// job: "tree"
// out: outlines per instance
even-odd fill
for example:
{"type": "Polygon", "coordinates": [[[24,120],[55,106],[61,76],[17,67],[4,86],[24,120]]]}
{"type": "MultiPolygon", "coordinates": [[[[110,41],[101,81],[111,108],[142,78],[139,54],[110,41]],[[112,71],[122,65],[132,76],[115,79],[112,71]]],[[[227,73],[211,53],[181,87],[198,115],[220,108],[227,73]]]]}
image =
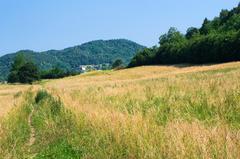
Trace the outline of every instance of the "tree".
{"type": "Polygon", "coordinates": [[[18,82],[23,83],[27,83],[31,84],[33,82],[37,80],[39,80],[39,72],[37,66],[32,62],[31,61],[27,62],[22,54],[20,54],[16,56],[12,65],[9,76],[8,77],[8,82],[11,83],[16,83],[18,82]]]}
{"type": "Polygon", "coordinates": [[[14,83],[19,82],[19,78],[18,73],[19,69],[26,63],[26,61],[23,54],[17,54],[15,58],[14,57],[14,62],[13,62],[10,70],[10,74],[8,76],[8,82],[10,83],[14,83]]]}
{"type": "Polygon", "coordinates": [[[220,13],[220,18],[223,22],[224,21],[228,18],[229,14],[229,11],[227,10],[222,10],[220,13]]]}
{"type": "Polygon", "coordinates": [[[8,80],[7,78],[8,83],[14,83],[19,82],[19,78],[18,73],[17,71],[11,71],[9,75],[8,76],[8,80]]]}
{"type": "Polygon", "coordinates": [[[22,83],[27,83],[31,84],[35,81],[39,80],[39,73],[38,69],[36,65],[33,64],[35,63],[29,62],[28,62],[20,68],[18,74],[19,78],[19,82],[22,83]]]}
{"type": "Polygon", "coordinates": [[[193,37],[194,35],[199,34],[199,30],[198,29],[194,27],[191,27],[187,29],[187,31],[186,35],[185,35],[187,39],[189,39],[193,37]]]}
{"type": "Polygon", "coordinates": [[[156,62],[156,54],[158,50],[158,48],[159,47],[155,46],[151,48],[146,48],[143,50],[137,53],[133,59],[131,61],[128,66],[129,67],[139,66],[144,65],[148,65],[155,64],[156,62]]]}
{"type": "Polygon", "coordinates": [[[16,71],[20,69],[26,62],[25,58],[23,54],[19,53],[20,54],[17,54],[12,65],[12,66],[11,70],[14,71],[16,71]]]}
{"type": "Polygon", "coordinates": [[[176,42],[178,42],[182,40],[183,38],[184,40],[184,36],[176,29],[177,28],[171,27],[168,32],[168,33],[161,36],[160,36],[159,40],[159,44],[162,45],[171,43],[176,42]]]}
{"type": "Polygon", "coordinates": [[[66,72],[58,67],[55,67],[50,70],[46,71],[42,71],[41,76],[42,79],[52,79],[63,78],[63,77],[71,75],[71,72],[66,72]]]}
{"type": "Polygon", "coordinates": [[[202,25],[200,29],[191,27],[187,31],[185,37],[175,28],[170,28],[168,32],[159,38],[160,42],[159,41],[160,46],[155,51],[151,51],[151,48],[148,48],[135,55],[132,60],[128,66],[132,67],[144,65],[159,64],[167,64],[190,63],[194,64],[215,63],[235,61],[240,61],[240,30],[239,32],[240,24],[240,8],[239,6],[229,11],[227,10],[222,10],[219,16],[210,21],[206,17],[204,20],[202,25]]]}
{"type": "Polygon", "coordinates": [[[123,61],[120,59],[118,59],[114,61],[112,65],[113,70],[114,69],[119,68],[123,66],[123,61]]]}
{"type": "Polygon", "coordinates": [[[210,21],[206,18],[205,18],[201,28],[200,29],[201,34],[204,34],[205,35],[209,33],[210,31],[210,25],[209,27],[210,21]]]}

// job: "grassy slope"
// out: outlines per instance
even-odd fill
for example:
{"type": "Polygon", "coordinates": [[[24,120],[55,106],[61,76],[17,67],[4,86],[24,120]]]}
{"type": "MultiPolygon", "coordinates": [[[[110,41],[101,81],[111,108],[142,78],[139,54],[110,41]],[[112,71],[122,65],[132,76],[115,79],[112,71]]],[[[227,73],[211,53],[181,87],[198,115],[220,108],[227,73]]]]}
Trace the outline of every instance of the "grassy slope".
{"type": "Polygon", "coordinates": [[[1,85],[0,83],[0,117],[1,117],[5,115],[10,111],[13,106],[18,105],[21,103],[22,99],[23,98],[19,98],[23,92],[27,90],[30,87],[26,85],[20,85],[16,86],[10,85],[1,85]]]}
{"type": "Polygon", "coordinates": [[[43,86],[48,92],[38,103],[34,103],[33,125],[36,131],[36,141],[31,147],[31,152],[34,153],[36,158],[149,158],[240,158],[240,138],[240,85],[239,81],[240,73],[240,63],[229,63],[218,65],[188,67],[178,66],[156,66],[142,67],[118,71],[94,72],[74,77],[45,82],[44,81],[43,86]]]}

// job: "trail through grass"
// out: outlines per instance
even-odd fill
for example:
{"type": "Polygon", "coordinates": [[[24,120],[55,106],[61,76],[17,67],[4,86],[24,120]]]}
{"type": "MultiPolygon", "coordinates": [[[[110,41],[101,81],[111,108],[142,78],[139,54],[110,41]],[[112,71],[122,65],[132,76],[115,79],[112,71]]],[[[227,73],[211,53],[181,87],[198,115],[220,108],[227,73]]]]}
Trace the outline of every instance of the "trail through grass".
{"type": "Polygon", "coordinates": [[[28,142],[31,130],[30,129],[28,120],[31,112],[32,107],[29,104],[31,103],[32,93],[29,92],[25,94],[24,95],[25,102],[24,102],[18,107],[13,110],[12,111],[6,118],[1,121],[0,126],[1,129],[0,134],[0,158],[28,158],[29,156],[28,149],[29,151],[29,145],[26,143],[28,142]]]}
{"type": "MultiPolygon", "coordinates": [[[[35,129],[33,125],[33,118],[32,120],[34,112],[34,108],[31,104],[32,109],[30,114],[29,115],[28,119],[28,123],[30,130],[30,136],[28,142],[28,144],[27,144],[29,148],[29,153],[31,153],[31,148],[35,142],[36,138],[35,140],[35,133],[36,135],[35,129]]],[[[32,158],[36,155],[34,153],[31,158],[32,158]]]]}
{"type": "Polygon", "coordinates": [[[240,158],[240,88],[239,80],[240,76],[240,63],[233,63],[213,66],[191,67],[145,67],[127,70],[91,73],[80,76],[46,82],[42,84],[42,88],[21,93],[19,96],[24,97],[22,103],[15,107],[0,123],[0,158],[30,158],[43,159],[52,158],[57,159],[100,158],[136,158],[157,159],[202,158],[226,158],[235,159],[240,158]]]}

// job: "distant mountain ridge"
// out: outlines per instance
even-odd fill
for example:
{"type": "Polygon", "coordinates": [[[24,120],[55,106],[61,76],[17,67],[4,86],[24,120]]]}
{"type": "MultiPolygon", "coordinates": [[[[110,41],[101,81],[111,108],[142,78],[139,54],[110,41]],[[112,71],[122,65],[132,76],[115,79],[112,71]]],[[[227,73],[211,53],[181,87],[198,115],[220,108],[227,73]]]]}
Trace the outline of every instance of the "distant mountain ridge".
{"type": "Polygon", "coordinates": [[[132,41],[124,39],[117,39],[115,40],[98,40],[89,42],[79,45],[61,50],[50,50],[42,52],[36,52],[29,50],[22,50],[15,53],[5,55],[0,58],[0,80],[5,80],[9,72],[11,65],[16,54],[21,53],[28,59],[32,60],[43,70],[49,69],[53,67],[57,66],[66,70],[78,71],[79,65],[100,64],[107,63],[111,63],[115,60],[119,58],[123,60],[126,64],[130,62],[131,58],[139,51],[146,47],[132,41]]]}

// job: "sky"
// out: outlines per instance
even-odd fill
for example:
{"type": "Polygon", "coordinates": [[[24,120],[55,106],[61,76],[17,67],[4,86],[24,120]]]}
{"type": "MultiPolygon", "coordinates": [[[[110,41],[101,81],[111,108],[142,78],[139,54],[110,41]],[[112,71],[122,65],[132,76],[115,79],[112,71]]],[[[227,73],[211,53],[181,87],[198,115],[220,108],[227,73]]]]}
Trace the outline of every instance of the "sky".
{"type": "Polygon", "coordinates": [[[81,44],[89,41],[103,39],[103,40],[125,38],[149,47],[157,44],[159,36],[167,32],[170,27],[176,27],[184,34],[189,26],[200,27],[205,17],[212,19],[216,16],[218,16],[221,9],[230,9],[238,5],[239,0],[0,0],[0,56],[8,53],[12,53],[24,49],[28,49],[36,51],[45,51],[51,49],[60,49],[81,44]]]}

